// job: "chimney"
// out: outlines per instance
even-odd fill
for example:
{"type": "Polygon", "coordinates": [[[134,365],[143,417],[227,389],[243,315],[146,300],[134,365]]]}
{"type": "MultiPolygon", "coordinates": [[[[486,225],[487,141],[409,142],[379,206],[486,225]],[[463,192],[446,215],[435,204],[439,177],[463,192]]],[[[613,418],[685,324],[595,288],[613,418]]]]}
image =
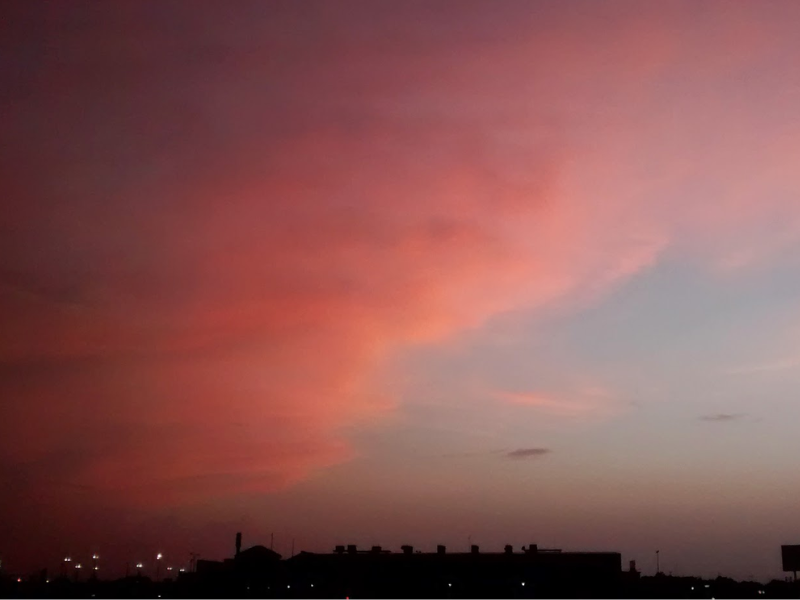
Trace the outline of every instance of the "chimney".
{"type": "Polygon", "coordinates": [[[402,552],[407,555],[411,555],[413,552],[413,546],[409,545],[402,545],[401,548],[402,552]]]}
{"type": "Polygon", "coordinates": [[[446,552],[446,547],[443,545],[437,545],[437,554],[442,555],[444,555],[446,552]]]}
{"type": "Polygon", "coordinates": [[[474,554],[478,554],[479,552],[479,546],[477,545],[472,545],[471,548],[471,553],[474,554]]]}
{"type": "Polygon", "coordinates": [[[635,573],[636,571],[636,562],[635,560],[631,560],[629,564],[629,570],[631,573],[635,573]]]}
{"type": "Polygon", "coordinates": [[[348,544],[347,549],[348,554],[357,554],[357,545],[349,545],[348,544]]]}
{"type": "Polygon", "coordinates": [[[505,554],[511,554],[513,553],[513,549],[512,545],[505,545],[504,550],[505,554]]]}
{"type": "Polygon", "coordinates": [[[237,531],[235,541],[235,557],[239,555],[241,551],[242,533],[237,531]]]}
{"type": "Polygon", "coordinates": [[[337,554],[344,554],[345,550],[345,546],[343,545],[337,545],[335,548],[334,552],[337,554]]]}

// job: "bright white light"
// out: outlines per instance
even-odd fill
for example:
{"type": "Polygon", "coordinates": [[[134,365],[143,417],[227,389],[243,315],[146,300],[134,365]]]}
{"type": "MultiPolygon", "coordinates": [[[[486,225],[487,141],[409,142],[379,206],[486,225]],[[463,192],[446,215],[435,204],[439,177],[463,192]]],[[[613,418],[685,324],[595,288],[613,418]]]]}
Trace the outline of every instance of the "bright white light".
{"type": "Polygon", "coordinates": [[[452,583],[448,583],[448,587],[452,587],[452,583]]]}
{"type": "Polygon", "coordinates": [[[77,569],[81,569],[82,567],[83,566],[79,563],[75,565],[76,570],[77,569]]]}
{"type": "Polygon", "coordinates": [[[136,568],[139,569],[143,568],[143,563],[140,562],[136,564],[136,568]]]}
{"type": "Polygon", "coordinates": [[[50,578],[46,579],[46,583],[50,583],[50,579],[48,579],[50,578]]]}
{"type": "Polygon", "coordinates": [[[311,586],[313,589],[314,585],[315,584],[310,584],[310,588],[311,586]]]}
{"type": "Polygon", "coordinates": [[[22,582],[21,578],[17,578],[17,582],[20,583],[22,582]]]}
{"type": "Polygon", "coordinates": [[[99,569],[98,565],[97,567],[96,565],[94,568],[95,571],[98,571],[99,569]]]}
{"type": "Polygon", "coordinates": [[[65,557],[64,560],[64,562],[71,562],[72,559],[69,557],[65,557]]]}
{"type": "Polygon", "coordinates": [[[156,557],[157,560],[159,560],[164,556],[160,553],[158,553],[156,557]]]}
{"type": "Polygon", "coordinates": [[[291,587],[290,585],[287,585],[287,589],[291,587]]]}
{"type": "Polygon", "coordinates": [[[523,582],[520,584],[524,587],[526,585],[525,582],[523,582]]]}
{"type": "Polygon", "coordinates": [[[180,572],[185,572],[185,569],[184,568],[180,568],[179,571],[180,572]]]}
{"type": "Polygon", "coordinates": [[[93,554],[92,557],[93,560],[98,560],[100,558],[99,555],[95,554],[93,554]]]}
{"type": "Polygon", "coordinates": [[[172,571],[173,569],[173,567],[169,566],[171,567],[167,567],[167,571],[172,571]]]}

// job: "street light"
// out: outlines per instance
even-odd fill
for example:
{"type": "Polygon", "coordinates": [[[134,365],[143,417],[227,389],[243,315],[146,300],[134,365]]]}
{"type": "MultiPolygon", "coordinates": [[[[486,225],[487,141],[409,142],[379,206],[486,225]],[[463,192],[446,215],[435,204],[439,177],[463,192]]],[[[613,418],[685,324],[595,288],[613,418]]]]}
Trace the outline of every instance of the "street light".
{"type": "Polygon", "coordinates": [[[157,564],[156,575],[156,581],[158,582],[160,578],[160,562],[163,557],[163,554],[159,552],[156,557],[157,564]]]}

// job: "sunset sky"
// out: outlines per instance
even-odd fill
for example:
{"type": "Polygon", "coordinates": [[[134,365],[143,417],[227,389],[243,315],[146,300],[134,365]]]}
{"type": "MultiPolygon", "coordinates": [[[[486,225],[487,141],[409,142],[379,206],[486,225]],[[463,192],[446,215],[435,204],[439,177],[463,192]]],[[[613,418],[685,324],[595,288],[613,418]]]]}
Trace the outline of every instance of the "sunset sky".
{"type": "Polygon", "coordinates": [[[275,539],[275,550],[330,551],[336,543],[464,550],[470,542],[498,552],[504,544],[617,551],[651,575],[659,549],[662,569],[683,575],[781,578],[779,545],[800,542],[800,5],[797,1],[465,1],[21,1],[3,3],[0,38],[0,556],[8,569],[56,568],[62,556],[101,553],[109,573],[161,551],[177,566],[193,550],[210,559],[231,556],[235,531],[244,531],[245,546],[275,539]]]}

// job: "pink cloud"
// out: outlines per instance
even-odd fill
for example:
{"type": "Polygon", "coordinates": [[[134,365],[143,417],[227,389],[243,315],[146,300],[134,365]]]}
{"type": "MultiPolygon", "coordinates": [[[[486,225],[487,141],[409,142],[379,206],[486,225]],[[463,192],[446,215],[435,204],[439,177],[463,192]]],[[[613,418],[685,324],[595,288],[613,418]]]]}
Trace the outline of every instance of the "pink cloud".
{"type": "Polygon", "coordinates": [[[607,417],[620,412],[620,403],[613,393],[601,387],[592,386],[564,393],[555,394],[537,391],[521,392],[498,391],[491,395],[501,402],[513,406],[526,407],[546,415],[564,418],[579,419],[607,417]]]}
{"type": "MultiPolygon", "coordinates": [[[[36,14],[24,42],[52,50],[35,60],[20,52],[14,72],[36,74],[15,80],[0,133],[8,142],[0,163],[5,222],[0,230],[0,391],[4,396],[0,444],[4,470],[23,473],[31,496],[50,488],[53,475],[119,503],[160,506],[245,492],[273,492],[353,455],[342,432],[348,425],[380,419],[394,405],[372,376],[394,351],[446,339],[507,310],[584,306],[655,264],[667,249],[712,265],[761,264],[800,241],[795,118],[791,101],[728,88],[780,48],[780,25],[743,7],[711,20],[711,39],[684,9],[622,11],[596,7],[584,13],[505,15],[471,4],[460,22],[434,8],[426,19],[410,10],[392,16],[365,3],[363,21],[325,7],[316,15],[220,15],[213,6],[174,9],[188,25],[182,37],[145,9],[95,9],[84,21],[68,14],[36,14]],[[765,237],[776,222],[782,225],[780,237],[765,237]]],[[[614,402],[596,390],[578,390],[566,395],[500,392],[500,400],[567,418],[607,414],[614,402]]]]}

